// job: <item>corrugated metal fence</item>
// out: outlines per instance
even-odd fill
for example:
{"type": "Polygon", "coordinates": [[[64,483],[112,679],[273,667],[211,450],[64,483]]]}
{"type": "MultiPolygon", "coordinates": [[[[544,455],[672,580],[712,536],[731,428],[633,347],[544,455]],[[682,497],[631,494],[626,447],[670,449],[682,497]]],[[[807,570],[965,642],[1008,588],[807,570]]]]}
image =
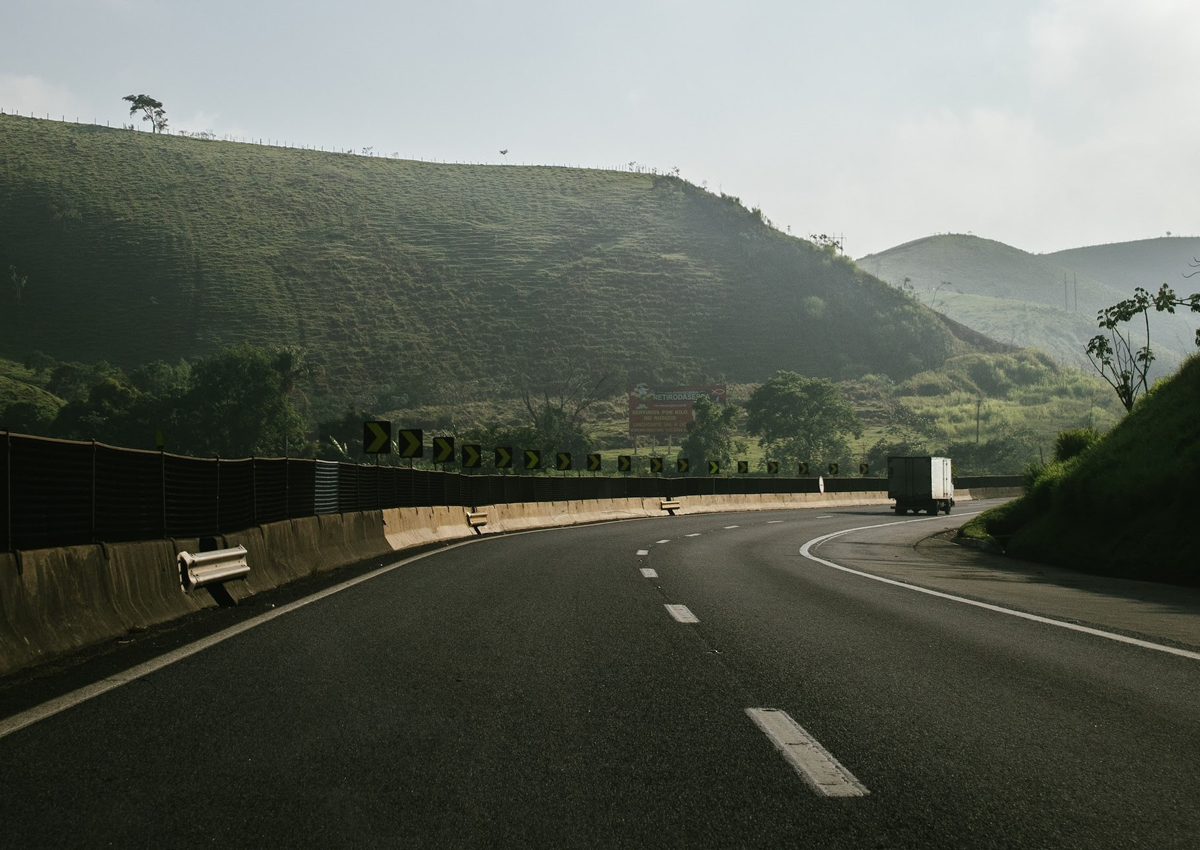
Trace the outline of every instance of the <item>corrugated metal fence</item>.
{"type": "MultiPolygon", "coordinates": [[[[0,432],[0,551],[175,537],[190,538],[242,530],[263,523],[321,514],[422,506],[478,506],[499,503],[724,494],[817,492],[817,478],[707,477],[674,478],[464,474],[291,458],[203,459],[89,443],[48,439],[0,432]]],[[[870,492],[887,490],[886,478],[832,478],[824,480],[826,492],[870,492]]],[[[1020,478],[956,480],[957,486],[1019,486],[1020,478]]]]}

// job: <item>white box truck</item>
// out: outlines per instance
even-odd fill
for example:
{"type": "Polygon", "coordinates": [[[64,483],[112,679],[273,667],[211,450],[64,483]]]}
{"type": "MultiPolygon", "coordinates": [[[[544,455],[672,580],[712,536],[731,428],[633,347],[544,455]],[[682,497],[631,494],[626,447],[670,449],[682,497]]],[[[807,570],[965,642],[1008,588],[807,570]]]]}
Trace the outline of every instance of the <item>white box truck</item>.
{"type": "Polygon", "coordinates": [[[904,515],[910,510],[915,514],[925,510],[931,516],[942,510],[948,515],[955,503],[950,458],[925,456],[913,457],[892,456],[888,458],[888,497],[895,500],[894,512],[898,515],[904,515]]]}

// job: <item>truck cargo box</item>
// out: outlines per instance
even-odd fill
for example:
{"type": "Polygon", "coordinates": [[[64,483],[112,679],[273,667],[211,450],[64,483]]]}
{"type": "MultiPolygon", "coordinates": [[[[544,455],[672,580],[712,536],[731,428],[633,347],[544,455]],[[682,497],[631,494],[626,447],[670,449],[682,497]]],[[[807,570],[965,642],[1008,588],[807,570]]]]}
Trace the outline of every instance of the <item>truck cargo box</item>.
{"type": "Polygon", "coordinates": [[[922,456],[894,456],[888,458],[888,496],[896,501],[895,511],[898,515],[911,510],[915,512],[926,509],[931,515],[940,510],[948,514],[954,503],[951,459],[944,457],[922,456]]]}

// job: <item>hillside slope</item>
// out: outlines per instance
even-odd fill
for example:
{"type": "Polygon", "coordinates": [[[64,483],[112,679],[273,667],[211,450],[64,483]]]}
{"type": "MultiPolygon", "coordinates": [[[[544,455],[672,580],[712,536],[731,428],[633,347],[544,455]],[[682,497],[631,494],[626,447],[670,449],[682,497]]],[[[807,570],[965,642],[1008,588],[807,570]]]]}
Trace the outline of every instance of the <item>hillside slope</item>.
{"type": "Polygon", "coordinates": [[[1064,475],[1049,480],[1012,509],[1011,517],[1018,524],[1008,550],[1016,556],[1044,560],[1087,571],[1185,583],[1200,583],[1200,573],[1194,551],[1195,483],[1200,477],[1200,357],[1193,357],[1171,378],[1161,381],[1132,411],[1096,445],[1069,464],[1064,475]]]}
{"type": "Polygon", "coordinates": [[[236,341],[305,346],[341,399],[414,399],[430,387],[469,381],[491,388],[549,358],[606,367],[648,381],[762,380],[781,367],[833,378],[876,371],[901,379],[967,349],[931,311],[844,260],[773,229],[731,197],[715,196],[676,177],[547,167],[445,165],[190,139],[0,116],[0,269],[14,269],[25,285],[0,284],[0,355],[18,359],[37,349],[59,359],[108,360],[122,366],[199,355],[236,341]]]}
{"type": "MultiPolygon", "coordinates": [[[[1127,294],[1132,294],[1135,286],[1155,291],[1164,281],[1180,292],[1190,285],[1183,275],[1195,272],[1200,252],[1200,237],[1160,237],[1158,238],[1075,248],[1042,255],[1045,259],[1058,265],[1107,284],[1127,294]]],[[[1200,288],[1200,281],[1195,281],[1191,291],[1200,288]]]]}
{"type": "MultiPolygon", "coordinates": [[[[1123,275],[1090,253],[1092,249],[1040,256],[995,241],[967,235],[939,235],[918,240],[858,259],[857,263],[867,271],[899,287],[907,283],[924,302],[952,318],[1002,342],[1045,350],[1062,363],[1090,368],[1085,352],[1087,340],[1098,333],[1095,319],[1097,312],[1129,296],[1134,286],[1115,283],[1123,275]],[[1070,268],[1055,260],[1068,254],[1076,266],[1070,268]],[[1091,270],[1108,270],[1103,279],[1089,274],[1091,270]]],[[[1152,341],[1160,362],[1158,375],[1174,369],[1190,349],[1186,342],[1191,333],[1181,333],[1179,317],[1155,316],[1152,323],[1152,341]]],[[[1135,267],[1144,253],[1130,252],[1124,259],[1135,267]]]]}

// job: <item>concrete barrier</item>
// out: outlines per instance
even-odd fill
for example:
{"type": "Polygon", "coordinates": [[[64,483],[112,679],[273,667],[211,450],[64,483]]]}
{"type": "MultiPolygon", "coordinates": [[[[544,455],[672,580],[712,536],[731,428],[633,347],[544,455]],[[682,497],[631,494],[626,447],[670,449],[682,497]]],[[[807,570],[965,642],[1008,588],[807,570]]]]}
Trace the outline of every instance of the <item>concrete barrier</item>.
{"type": "MultiPolygon", "coordinates": [[[[88,545],[0,554],[0,676],[216,605],[212,592],[201,586],[186,594],[181,585],[177,558],[180,551],[199,549],[198,539],[88,545]]],[[[384,535],[381,511],[313,517],[277,523],[217,538],[226,547],[244,545],[251,570],[248,576],[222,585],[235,601],[310,574],[393,553],[384,535]]]]}
{"type": "MultiPolygon", "coordinates": [[[[0,676],[218,604],[203,586],[185,594],[181,586],[177,558],[180,551],[197,551],[199,541],[192,539],[92,545],[0,554],[0,676]]],[[[246,577],[223,585],[232,599],[239,600],[310,575],[418,547],[477,536],[464,507],[422,507],[323,515],[269,524],[216,538],[221,547],[245,546],[251,570],[246,577]]],[[[509,532],[628,519],[669,516],[660,497],[511,504],[477,506],[489,519],[478,531],[486,536],[509,532]]],[[[678,497],[676,514],[890,505],[885,493],[866,493],[762,494],[678,497]]],[[[1019,495],[1020,489],[989,489],[956,493],[960,500],[1019,495]]]]}

